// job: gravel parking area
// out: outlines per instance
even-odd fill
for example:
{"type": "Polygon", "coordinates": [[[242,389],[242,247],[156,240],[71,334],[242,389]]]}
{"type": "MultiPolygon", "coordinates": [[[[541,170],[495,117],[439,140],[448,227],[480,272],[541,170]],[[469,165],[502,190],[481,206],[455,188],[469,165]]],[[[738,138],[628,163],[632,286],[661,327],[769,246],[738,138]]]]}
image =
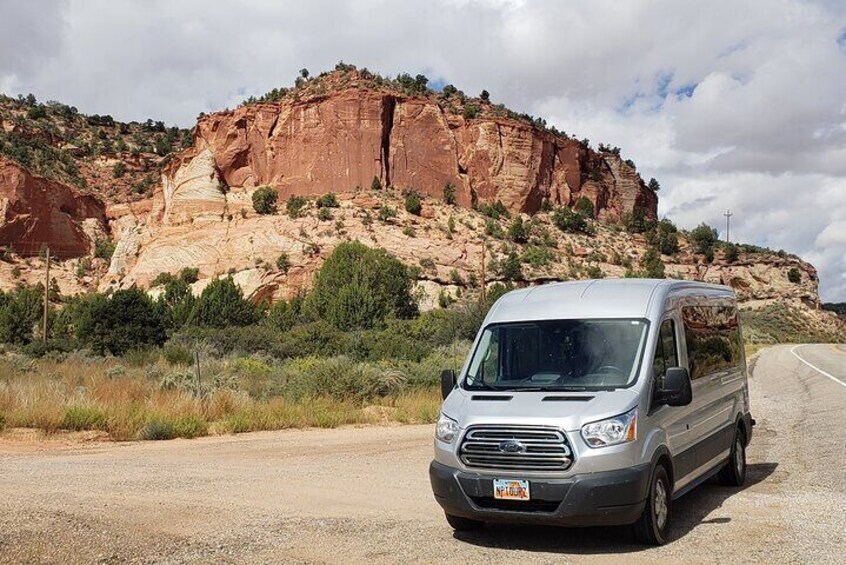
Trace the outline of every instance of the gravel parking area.
{"type": "Polygon", "coordinates": [[[12,430],[0,435],[0,563],[445,563],[542,563],[677,562],[842,563],[846,550],[846,433],[842,424],[846,402],[846,389],[799,359],[837,377],[846,369],[846,351],[829,344],[797,347],[782,346],[765,350],[757,360],[752,379],[753,414],[758,422],[749,452],[748,484],[742,491],[707,483],[675,503],[673,541],[662,548],[646,548],[633,542],[626,528],[567,529],[505,526],[488,527],[480,533],[454,535],[432,497],[426,473],[431,456],[431,425],[271,432],[162,442],[114,443],[53,438],[44,439],[12,430]]]}

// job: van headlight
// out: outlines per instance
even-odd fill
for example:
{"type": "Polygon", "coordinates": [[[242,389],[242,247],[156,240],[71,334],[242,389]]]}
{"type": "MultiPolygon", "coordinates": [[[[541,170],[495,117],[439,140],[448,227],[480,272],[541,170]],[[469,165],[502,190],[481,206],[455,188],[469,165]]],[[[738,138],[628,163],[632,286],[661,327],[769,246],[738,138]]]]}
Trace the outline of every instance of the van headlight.
{"type": "Polygon", "coordinates": [[[448,443],[451,443],[455,438],[458,433],[459,429],[458,423],[454,420],[441,413],[436,426],[436,438],[441,441],[448,443]]]}
{"type": "Polygon", "coordinates": [[[637,436],[637,408],[635,408],[624,414],[603,420],[584,425],[581,430],[581,434],[588,446],[594,448],[617,445],[633,441],[635,441],[637,436]]]}

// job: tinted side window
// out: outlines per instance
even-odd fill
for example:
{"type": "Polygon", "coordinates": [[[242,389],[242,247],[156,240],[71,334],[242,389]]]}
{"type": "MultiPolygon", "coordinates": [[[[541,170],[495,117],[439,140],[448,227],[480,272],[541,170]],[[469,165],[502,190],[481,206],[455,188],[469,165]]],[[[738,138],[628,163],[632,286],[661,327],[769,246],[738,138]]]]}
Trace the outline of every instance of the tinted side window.
{"type": "Polygon", "coordinates": [[[657,388],[663,387],[663,380],[667,368],[678,367],[677,344],[675,334],[675,325],[673,320],[665,320],[661,325],[659,332],[659,340],[656,346],[653,364],[654,375],[657,384],[657,388]]]}
{"type": "Polygon", "coordinates": [[[736,308],[720,306],[690,306],[682,308],[682,313],[689,360],[691,379],[696,379],[713,373],[730,369],[739,365],[742,358],[740,334],[736,308]]]}

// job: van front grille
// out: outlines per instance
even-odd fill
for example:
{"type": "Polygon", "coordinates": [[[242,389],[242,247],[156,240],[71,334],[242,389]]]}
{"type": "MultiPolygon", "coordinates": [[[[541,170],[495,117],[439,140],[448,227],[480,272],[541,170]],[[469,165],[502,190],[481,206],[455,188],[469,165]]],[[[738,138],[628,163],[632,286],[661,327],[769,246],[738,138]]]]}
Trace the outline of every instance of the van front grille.
{"type": "Polygon", "coordinates": [[[487,469],[543,471],[564,471],[572,465],[572,452],[564,433],[556,428],[536,426],[507,426],[485,425],[470,427],[464,437],[459,450],[460,459],[468,467],[487,469]]]}

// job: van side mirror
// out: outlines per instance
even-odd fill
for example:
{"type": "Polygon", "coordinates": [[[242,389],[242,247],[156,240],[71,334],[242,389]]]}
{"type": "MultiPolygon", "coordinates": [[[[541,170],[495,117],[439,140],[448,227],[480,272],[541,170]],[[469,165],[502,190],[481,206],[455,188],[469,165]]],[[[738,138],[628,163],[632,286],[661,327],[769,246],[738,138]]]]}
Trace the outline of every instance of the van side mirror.
{"type": "Polygon", "coordinates": [[[661,401],[669,406],[685,406],[691,403],[692,399],[692,390],[690,377],[686,368],[678,367],[667,368],[665,376],[663,388],[659,390],[659,397],[661,401]]]}
{"type": "Polygon", "coordinates": [[[440,380],[441,378],[441,391],[442,399],[446,399],[456,385],[456,376],[455,371],[450,369],[446,369],[441,372],[440,380]]]}

